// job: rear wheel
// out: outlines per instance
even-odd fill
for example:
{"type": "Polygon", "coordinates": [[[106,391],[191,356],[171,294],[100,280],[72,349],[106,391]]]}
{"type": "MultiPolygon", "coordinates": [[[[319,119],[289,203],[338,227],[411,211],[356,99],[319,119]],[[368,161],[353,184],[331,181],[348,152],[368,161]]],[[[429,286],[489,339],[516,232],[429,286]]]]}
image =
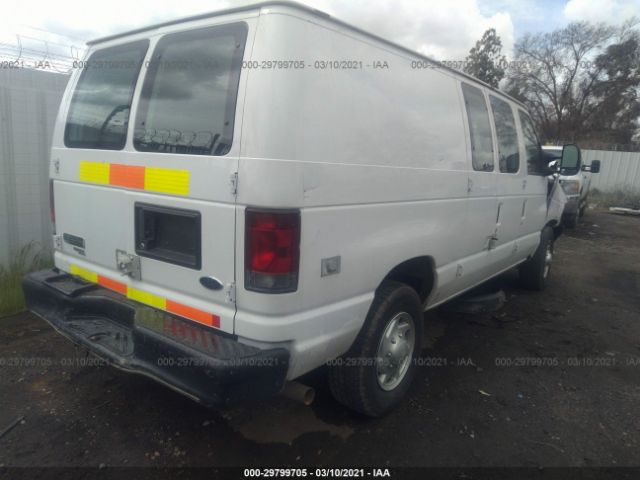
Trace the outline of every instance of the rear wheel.
{"type": "Polygon", "coordinates": [[[554,233],[551,227],[545,227],[541,233],[541,241],[536,251],[532,257],[520,266],[519,271],[521,283],[526,288],[533,290],[541,291],[546,287],[552,264],[554,252],[554,233]]]}
{"type": "Polygon", "coordinates": [[[423,317],[421,301],[414,289],[400,282],[390,281],[383,283],[377,292],[362,329],[349,351],[342,357],[336,360],[329,370],[329,385],[334,396],[338,401],[352,409],[364,414],[375,417],[383,415],[399,403],[409,388],[414,374],[416,359],[419,355],[423,328],[423,317]]]}

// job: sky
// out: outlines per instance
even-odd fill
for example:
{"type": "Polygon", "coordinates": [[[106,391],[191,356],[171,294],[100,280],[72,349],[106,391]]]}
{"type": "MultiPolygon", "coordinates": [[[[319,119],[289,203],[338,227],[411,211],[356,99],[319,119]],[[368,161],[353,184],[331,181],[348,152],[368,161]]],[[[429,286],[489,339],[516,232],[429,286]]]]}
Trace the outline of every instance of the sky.
{"type": "MultiPolygon", "coordinates": [[[[350,23],[439,60],[462,60],[487,28],[495,28],[503,43],[503,52],[510,58],[515,40],[527,33],[546,32],[563,26],[572,21],[603,21],[616,24],[632,16],[640,17],[640,0],[297,0],[350,23]]],[[[242,0],[184,0],[169,2],[158,0],[111,0],[104,2],[88,2],[84,0],[10,0],[5,3],[0,23],[0,49],[8,44],[20,44],[24,48],[39,49],[70,49],[70,43],[80,48],[87,40],[163,21],[253,2],[242,0]]]]}

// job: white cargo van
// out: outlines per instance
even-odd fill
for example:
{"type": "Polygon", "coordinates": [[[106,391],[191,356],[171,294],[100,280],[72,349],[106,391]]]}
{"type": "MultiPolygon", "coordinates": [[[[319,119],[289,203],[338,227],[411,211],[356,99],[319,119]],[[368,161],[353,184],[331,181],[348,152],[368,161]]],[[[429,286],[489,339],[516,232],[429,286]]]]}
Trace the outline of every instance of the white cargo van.
{"type": "Polygon", "coordinates": [[[400,401],[414,375],[423,327],[423,312],[517,265],[526,286],[541,290],[547,281],[559,219],[548,214],[547,175],[534,127],[523,105],[499,91],[422,56],[307,7],[286,2],[269,2],[170,22],[91,42],[87,57],[70,81],[58,115],[51,156],[51,190],[55,221],[55,269],[31,274],[23,281],[29,307],[67,337],[124,370],[148,375],[208,406],[275,394],[299,376],[328,363],[330,387],[340,402],[368,415],[381,415],[400,401]]]}

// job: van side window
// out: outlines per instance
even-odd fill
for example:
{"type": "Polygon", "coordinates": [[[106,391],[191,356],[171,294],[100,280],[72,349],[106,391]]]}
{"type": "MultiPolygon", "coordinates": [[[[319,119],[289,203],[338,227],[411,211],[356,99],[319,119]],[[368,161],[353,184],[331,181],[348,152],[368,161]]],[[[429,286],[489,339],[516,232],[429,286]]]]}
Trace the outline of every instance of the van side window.
{"type": "Polygon", "coordinates": [[[230,150],[233,134],[238,85],[247,31],[246,23],[237,23],[166,35],[157,44],[141,94],[134,136],[134,145],[137,150],[145,151],[202,155],[224,155],[230,150]]]}
{"type": "Polygon", "coordinates": [[[541,166],[542,152],[532,120],[524,111],[520,110],[519,115],[524,139],[525,153],[527,164],[529,174],[543,174],[541,166]]]}
{"type": "Polygon", "coordinates": [[[498,143],[499,171],[507,173],[517,173],[519,170],[519,145],[516,126],[512,109],[509,103],[490,94],[490,99],[498,143]]]}
{"type": "Polygon", "coordinates": [[[486,101],[481,90],[468,84],[462,83],[463,94],[466,108],[471,141],[472,157],[472,163],[474,170],[485,171],[493,171],[494,167],[493,154],[493,143],[488,111],[486,101]]]}
{"type": "Polygon", "coordinates": [[[124,148],[131,105],[135,84],[148,47],[149,41],[145,40],[95,51],[83,65],[84,69],[75,88],[69,109],[64,135],[65,146],[72,148],[80,148],[118,150],[124,148]]]}

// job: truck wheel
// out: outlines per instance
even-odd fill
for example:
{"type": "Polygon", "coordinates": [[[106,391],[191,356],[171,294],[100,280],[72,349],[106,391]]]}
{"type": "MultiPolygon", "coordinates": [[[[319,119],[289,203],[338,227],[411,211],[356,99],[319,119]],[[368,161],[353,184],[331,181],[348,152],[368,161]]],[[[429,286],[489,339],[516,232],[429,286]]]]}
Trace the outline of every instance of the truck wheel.
{"type": "Polygon", "coordinates": [[[340,358],[330,367],[328,376],[330,388],[335,399],[352,409],[369,416],[378,417],[389,411],[399,403],[409,388],[416,368],[416,359],[420,353],[420,349],[423,329],[423,309],[419,298],[415,290],[405,284],[394,281],[386,281],[379,287],[362,329],[348,352],[340,358]]]}
{"type": "Polygon", "coordinates": [[[578,214],[579,218],[583,218],[585,214],[587,206],[586,203],[581,207],[580,208],[578,214]]]}
{"type": "Polygon", "coordinates": [[[578,223],[578,213],[573,213],[575,214],[571,214],[563,216],[562,221],[564,226],[570,229],[572,229],[576,227],[578,223]]]}
{"type": "Polygon", "coordinates": [[[526,288],[538,291],[544,290],[546,286],[552,264],[554,249],[554,233],[551,227],[545,227],[542,232],[540,244],[532,257],[520,266],[519,271],[521,284],[526,288]]]}

